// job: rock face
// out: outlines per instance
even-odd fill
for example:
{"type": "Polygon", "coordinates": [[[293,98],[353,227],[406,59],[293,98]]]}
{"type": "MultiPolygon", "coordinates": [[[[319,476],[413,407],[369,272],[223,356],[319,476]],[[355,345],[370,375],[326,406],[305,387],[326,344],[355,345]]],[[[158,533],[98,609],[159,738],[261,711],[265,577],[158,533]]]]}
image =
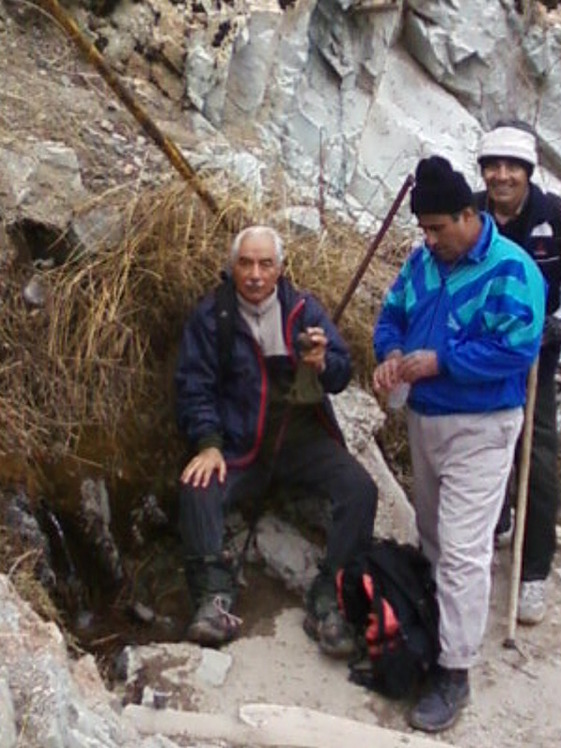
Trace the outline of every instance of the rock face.
{"type": "Polygon", "coordinates": [[[559,105],[559,72],[553,62],[559,55],[561,28],[538,9],[526,20],[517,9],[518,3],[476,1],[468,3],[445,3],[438,0],[411,0],[404,18],[404,40],[410,53],[440,85],[450,92],[486,127],[503,118],[523,118],[534,124],[546,152],[552,157],[557,170],[560,166],[561,147],[558,141],[559,124],[555,115],[559,105]]]}
{"type": "MultiPolygon", "coordinates": [[[[479,134],[500,118],[523,117],[535,125],[547,167],[561,172],[561,141],[558,137],[559,92],[561,29],[558,12],[532,2],[532,13],[523,11],[527,4],[506,0],[474,0],[468,4],[443,0],[382,2],[375,0],[300,0],[293,2],[242,0],[181,3],[170,0],[122,0],[104,5],[102,17],[92,15],[89,1],[72,5],[78,22],[131,85],[159,90],[161,103],[184,110],[184,130],[191,132],[190,150],[198,168],[225,168],[243,182],[251,181],[258,200],[281,171],[287,186],[308,203],[318,203],[321,180],[324,204],[368,225],[385,214],[390,200],[421,156],[438,152],[450,157],[476,183],[478,175],[474,157],[479,134]],[[206,129],[195,136],[194,111],[206,120],[206,129]],[[213,131],[213,146],[206,136],[213,131]]],[[[16,184],[30,177],[33,165],[22,163],[16,184]]],[[[64,165],[59,152],[57,168],[74,168],[68,159],[64,165]]],[[[399,220],[406,222],[410,215],[404,210],[399,220]]],[[[136,170],[134,162],[124,168],[136,170]]]]}
{"type": "Polygon", "coordinates": [[[33,260],[46,258],[45,245],[52,246],[49,254],[59,262],[64,260],[68,252],[68,244],[63,237],[70,221],[73,207],[86,195],[81,179],[78,161],[75,152],[64,144],[59,142],[28,143],[25,149],[20,143],[4,147],[0,146],[0,213],[4,218],[8,232],[17,245],[25,249],[24,254],[30,253],[33,260]]]}
{"type": "Polygon", "coordinates": [[[176,744],[167,739],[156,737],[143,739],[131,725],[121,722],[110,704],[110,695],[104,687],[92,657],[88,656],[73,663],[69,659],[61,632],[54,624],[43,622],[15,592],[7,577],[0,574],[0,636],[2,643],[0,662],[0,744],[4,748],[14,748],[18,745],[24,745],[28,748],[62,748],[66,746],[88,746],[92,748],[173,748],[176,744]]]}

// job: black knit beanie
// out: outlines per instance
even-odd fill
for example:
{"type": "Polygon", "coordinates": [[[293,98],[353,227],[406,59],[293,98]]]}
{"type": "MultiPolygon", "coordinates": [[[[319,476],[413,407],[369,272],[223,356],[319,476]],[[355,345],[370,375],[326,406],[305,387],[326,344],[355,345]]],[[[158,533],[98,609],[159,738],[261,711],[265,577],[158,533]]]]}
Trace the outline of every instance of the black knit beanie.
{"type": "Polygon", "coordinates": [[[428,214],[454,214],[469,206],[473,205],[474,200],[472,191],[462,173],[454,171],[448,160],[438,155],[420,160],[415,175],[415,185],[411,194],[411,210],[415,215],[428,214]]]}

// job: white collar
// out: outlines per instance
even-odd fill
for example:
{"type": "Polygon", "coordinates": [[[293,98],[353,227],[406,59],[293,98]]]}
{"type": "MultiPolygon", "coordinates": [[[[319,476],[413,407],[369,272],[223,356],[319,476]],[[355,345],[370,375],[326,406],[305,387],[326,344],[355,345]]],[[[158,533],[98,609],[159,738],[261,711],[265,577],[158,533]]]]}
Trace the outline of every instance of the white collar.
{"type": "Polygon", "coordinates": [[[261,317],[268,313],[278,302],[278,295],[277,288],[275,285],[273,292],[264,300],[258,304],[254,304],[248,301],[237,291],[237,299],[241,309],[248,314],[254,317],[261,317]]]}

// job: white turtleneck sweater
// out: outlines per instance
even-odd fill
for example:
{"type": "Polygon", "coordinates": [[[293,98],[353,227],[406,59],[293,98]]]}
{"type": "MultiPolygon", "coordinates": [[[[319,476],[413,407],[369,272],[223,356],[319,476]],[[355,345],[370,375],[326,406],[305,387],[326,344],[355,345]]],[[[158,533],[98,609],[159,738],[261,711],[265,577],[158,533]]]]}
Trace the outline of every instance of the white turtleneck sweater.
{"type": "Polygon", "coordinates": [[[240,313],[249,326],[254,337],[266,357],[273,356],[286,356],[288,352],[286,346],[283,335],[281,309],[276,287],[274,292],[260,304],[251,304],[237,292],[237,299],[240,313]]]}

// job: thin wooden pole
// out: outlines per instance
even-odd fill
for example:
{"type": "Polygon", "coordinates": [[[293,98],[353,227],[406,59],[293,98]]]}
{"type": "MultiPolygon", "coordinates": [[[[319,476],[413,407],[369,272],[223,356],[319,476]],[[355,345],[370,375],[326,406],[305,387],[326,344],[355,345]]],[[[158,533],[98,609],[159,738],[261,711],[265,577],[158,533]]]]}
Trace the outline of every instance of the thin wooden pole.
{"type": "Polygon", "coordinates": [[[82,33],[76,23],[60,5],[58,0],[35,0],[38,5],[42,7],[57,21],[88,61],[94,65],[106,82],[126,107],[133,115],[146,133],[164,153],[172,165],[189,184],[213,213],[218,213],[219,207],[214,197],[209,191],[174,142],[164,134],[130,92],[122,83],[97,49],[82,33]]]}
{"type": "Polygon", "coordinates": [[[522,448],[518,481],[517,502],[515,520],[515,533],[513,547],[513,557],[511,573],[509,605],[508,614],[508,634],[502,645],[510,649],[515,648],[515,635],[522,560],[522,554],[527,507],[528,483],[530,469],[534,414],[536,396],[539,359],[535,360],[530,370],[528,378],[526,403],[524,413],[522,448]]]}
{"type": "Polygon", "coordinates": [[[408,175],[393,202],[380,228],[371,243],[360,265],[352,279],[342,299],[334,313],[333,318],[334,323],[337,325],[343,313],[367,268],[377,248],[388,230],[395,215],[407,193],[414,183],[414,176],[408,175]]]}
{"type": "Polygon", "coordinates": [[[322,229],[325,229],[325,175],[324,171],[325,167],[324,141],[323,134],[325,128],[321,127],[319,133],[319,179],[318,202],[318,207],[320,223],[322,229]]]}

